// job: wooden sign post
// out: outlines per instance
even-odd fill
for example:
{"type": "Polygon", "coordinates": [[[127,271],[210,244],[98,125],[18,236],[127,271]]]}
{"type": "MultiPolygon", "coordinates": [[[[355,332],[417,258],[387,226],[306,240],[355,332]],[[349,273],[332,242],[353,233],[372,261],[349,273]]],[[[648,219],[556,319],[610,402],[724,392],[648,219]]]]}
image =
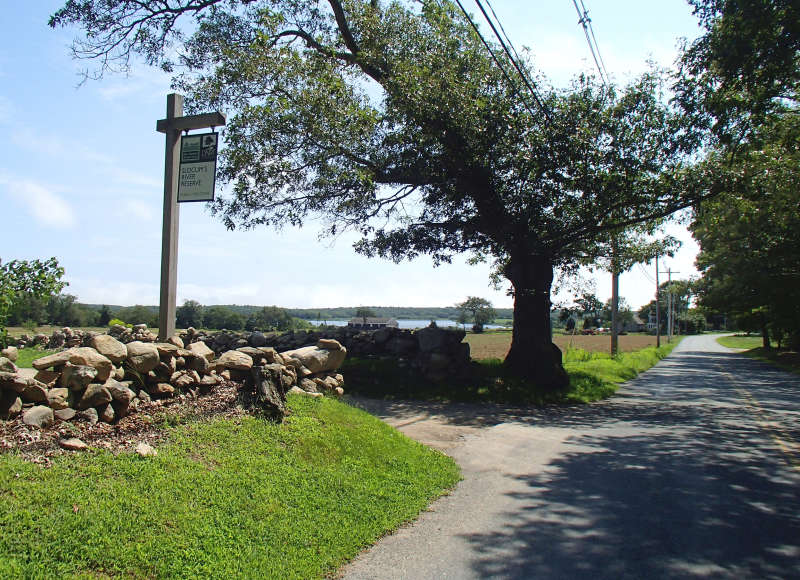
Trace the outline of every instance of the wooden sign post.
{"type": "Polygon", "coordinates": [[[159,340],[165,340],[175,333],[177,273],[177,260],[179,213],[177,196],[178,188],[180,134],[183,131],[224,126],[226,122],[225,116],[218,112],[197,115],[183,116],[183,96],[175,93],[167,95],[167,117],[157,121],[156,131],[166,134],[162,242],[161,277],[159,311],[159,340]]]}

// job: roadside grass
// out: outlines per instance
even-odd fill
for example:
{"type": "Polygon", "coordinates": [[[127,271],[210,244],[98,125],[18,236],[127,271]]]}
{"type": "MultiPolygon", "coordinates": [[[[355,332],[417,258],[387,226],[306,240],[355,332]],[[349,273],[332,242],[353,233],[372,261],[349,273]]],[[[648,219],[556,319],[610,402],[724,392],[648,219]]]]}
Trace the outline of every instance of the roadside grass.
{"type": "Polygon", "coordinates": [[[575,348],[567,349],[564,355],[564,366],[570,378],[570,386],[564,391],[546,391],[510,374],[500,358],[486,359],[473,362],[468,376],[441,382],[427,381],[410,368],[399,366],[394,360],[347,358],[341,369],[347,380],[348,393],[375,398],[390,398],[464,402],[485,402],[540,405],[553,404],[588,403],[609,397],[615,393],[619,385],[651,367],[670,353],[680,340],[659,347],[648,347],[638,351],[621,353],[612,358],[608,353],[590,352],[575,348]]]}
{"type": "Polygon", "coordinates": [[[761,336],[747,335],[732,335],[728,336],[724,336],[716,339],[719,344],[728,348],[743,349],[747,350],[762,347],[763,343],[763,339],[761,336]]]}
{"type": "Polygon", "coordinates": [[[53,353],[57,351],[43,349],[26,347],[18,350],[18,358],[15,363],[17,367],[24,368],[31,368],[34,360],[53,353]]]}
{"type": "Polygon", "coordinates": [[[411,440],[365,412],[334,400],[289,396],[291,414],[281,426],[251,416],[236,420],[219,419],[183,424],[170,429],[169,442],[159,448],[157,457],[143,458],[131,453],[112,454],[103,450],[56,457],[49,469],[24,461],[11,451],[0,456],[0,578],[87,578],[110,577],[154,578],[205,577],[321,578],[334,571],[380,537],[417,516],[431,500],[447,492],[461,477],[452,459],[411,440]]]}

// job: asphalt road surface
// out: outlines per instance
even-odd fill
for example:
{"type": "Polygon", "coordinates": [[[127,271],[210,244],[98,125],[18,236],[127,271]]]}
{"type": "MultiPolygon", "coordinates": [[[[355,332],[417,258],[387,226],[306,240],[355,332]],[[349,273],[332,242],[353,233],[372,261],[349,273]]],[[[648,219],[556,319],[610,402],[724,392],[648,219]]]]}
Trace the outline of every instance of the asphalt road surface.
{"type": "Polygon", "coordinates": [[[440,405],[359,401],[364,406],[408,434],[451,455],[461,465],[464,478],[452,494],[437,501],[417,521],[388,536],[341,571],[346,579],[592,578],[800,578],[800,377],[751,360],[717,344],[712,336],[686,338],[668,358],[621,389],[614,399],[590,406],[538,410],[462,405],[440,405]]]}

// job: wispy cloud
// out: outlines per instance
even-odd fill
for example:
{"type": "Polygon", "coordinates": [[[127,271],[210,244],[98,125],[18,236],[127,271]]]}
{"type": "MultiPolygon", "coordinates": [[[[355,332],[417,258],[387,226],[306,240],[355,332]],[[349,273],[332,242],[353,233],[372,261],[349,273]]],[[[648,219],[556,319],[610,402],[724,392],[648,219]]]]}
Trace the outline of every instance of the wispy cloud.
{"type": "Polygon", "coordinates": [[[107,155],[66,140],[64,138],[48,134],[36,132],[26,127],[19,127],[11,132],[11,140],[14,144],[33,152],[43,155],[57,157],[64,159],[76,160],[94,163],[111,164],[114,160],[107,155]]]}
{"type": "Polygon", "coordinates": [[[70,205],[50,188],[46,186],[28,179],[12,179],[0,174],[0,187],[6,190],[7,196],[31,214],[37,222],[48,227],[63,228],[72,228],[77,222],[75,213],[70,205]]]}

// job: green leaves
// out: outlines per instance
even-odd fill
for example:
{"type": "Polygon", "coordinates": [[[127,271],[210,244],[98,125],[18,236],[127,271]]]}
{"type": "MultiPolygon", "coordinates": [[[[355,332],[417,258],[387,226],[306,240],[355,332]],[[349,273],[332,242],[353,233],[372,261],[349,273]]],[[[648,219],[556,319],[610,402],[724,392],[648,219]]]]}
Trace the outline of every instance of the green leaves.
{"type": "Polygon", "coordinates": [[[65,273],[63,267],[59,266],[57,259],[53,257],[43,261],[37,259],[29,261],[23,260],[14,260],[4,263],[0,262],[0,343],[5,344],[6,332],[6,324],[9,311],[17,300],[26,295],[35,299],[40,299],[57,294],[68,284],[61,279],[65,273]]]}

